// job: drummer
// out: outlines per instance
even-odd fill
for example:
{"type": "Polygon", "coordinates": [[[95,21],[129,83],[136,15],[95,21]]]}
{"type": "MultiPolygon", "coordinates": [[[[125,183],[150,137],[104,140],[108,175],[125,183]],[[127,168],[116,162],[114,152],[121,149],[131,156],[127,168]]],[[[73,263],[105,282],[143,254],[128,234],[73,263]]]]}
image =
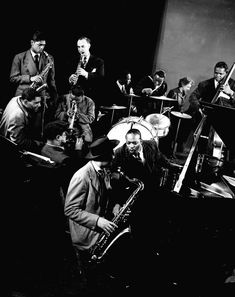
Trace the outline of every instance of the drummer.
{"type": "MultiPolygon", "coordinates": [[[[176,99],[176,101],[173,105],[171,100],[167,105],[171,104],[172,109],[165,114],[170,118],[171,124],[170,130],[168,136],[168,138],[164,140],[172,143],[175,136],[178,123],[179,119],[177,116],[172,116],[170,112],[171,111],[176,111],[182,113],[180,128],[177,138],[177,151],[179,152],[183,152],[188,138],[191,130],[191,123],[188,119],[184,119],[183,113],[187,110],[188,106],[187,97],[188,93],[194,84],[194,81],[189,77],[184,77],[179,79],[177,87],[170,90],[167,95],[168,98],[176,99]]],[[[165,111],[167,111],[167,107],[165,107],[165,111]]]]}
{"type": "MultiPolygon", "coordinates": [[[[168,86],[166,80],[166,74],[164,70],[160,69],[158,69],[151,75],[147,75],[141,78],[137,84],[133,87],[134,94],[144,97],[155,96],[163,96],[166,94],[168,86]]],[[[137,103],[137,111],[140,116],[146,116],[149,114],[153,113],[160,112],[161,106],[161,101],[152,100],[149,98],[145,98],[145,100],[139,100],[135,103],[137,103]]]]}

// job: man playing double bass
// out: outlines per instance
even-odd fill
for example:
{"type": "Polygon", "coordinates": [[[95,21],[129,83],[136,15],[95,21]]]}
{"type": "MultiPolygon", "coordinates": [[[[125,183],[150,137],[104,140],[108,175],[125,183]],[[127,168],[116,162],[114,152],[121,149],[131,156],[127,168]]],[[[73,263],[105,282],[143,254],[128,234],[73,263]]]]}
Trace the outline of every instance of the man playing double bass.
{"type": "MultiPolygon", "coordinates": [[[[214,76],[206,80],[199,82],[196,88],[189,96],[189,107],[187,113],[192,114],[193,125],[195,129],[200,122],[205,111],[202,110],[200,102],[202,101],[219,105],[231,108],[235,108],[235,80],[230,77],[225,85],[225,83],[227,75],[230,74],[230,76],[233,69],[232,67],[229,72],[228,65],[224,61],[220,61],[215,64],[214,69],[214,76]]],[[[213,141],[214,131],[208,123],[205,126],[204,134],[209,137],[208,145],[206,149],[209,154],[213,148],[213,141]]]]}

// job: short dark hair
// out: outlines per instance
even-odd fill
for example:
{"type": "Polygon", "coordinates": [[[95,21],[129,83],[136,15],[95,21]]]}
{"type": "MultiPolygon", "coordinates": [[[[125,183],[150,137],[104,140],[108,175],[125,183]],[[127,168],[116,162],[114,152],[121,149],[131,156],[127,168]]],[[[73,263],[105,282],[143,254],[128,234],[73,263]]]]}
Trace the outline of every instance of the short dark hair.
{"type": "Polygon", "coordinates": [[[135,128],[131,128],[131,129],[127,131],[126,136],[129,134],[132,134],[139,135],[140,137],[141,140],[141,133],[140,130],[139,130],[135,128]]]}
{"type": "Polygon", "coordinates": [[[160,69],[159,69],[155,71],[154,76],[157,75],[162,78],[165,78],[166,76],[166,74],[164,70],[160,69]]]}
{"type": "Polygon", "coordinates": [[[44,40],[44,41],[46,40],[46,36],[45,33],[39,30],[37,30],[33,33],[32,40],[35,41],[40,41],[44,40]]]}
{"type": "Polygon", "coordinates": [[[78,86],[74,85],[76,86],[72,86],[71,89],[71,93],[75,96],[80,97],[78,96],[83,96],[84,94],[84,92],[82,88],[78,86]]]}
{"type": "Polygon", "coordinates": [[[214,69],[217,68],[224,68],[227,73],[228,67],[228,66],[226,62],[222,61],[219,62],[218,61],[214,67],[214,69]]]}
{"type": "Polygon", "coordinates": [[[45,126],[44,128],[44,132],[43,134],[45,139],[49,140],[53,140],[55,139],[57,135],[62,135],[63,133],[63,132],[67,131],[69,124],[67,122],[59,120],[55,120],[57,121],[48,122],[45,126]]]}
{"type": "Polygon", "coordinates": [[[27,88],[23,90],[21,95],[21,99],[25,99],[29,101],[30,101],[34,100],[36,96],[39,96],[35,89],[30,87],[27,88]]]}

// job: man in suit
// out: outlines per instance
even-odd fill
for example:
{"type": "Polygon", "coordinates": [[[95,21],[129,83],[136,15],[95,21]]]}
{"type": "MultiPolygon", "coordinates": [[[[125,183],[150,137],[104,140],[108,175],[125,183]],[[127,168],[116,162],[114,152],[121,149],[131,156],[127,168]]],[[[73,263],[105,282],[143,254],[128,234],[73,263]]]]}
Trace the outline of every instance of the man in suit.
{"type": "Polygon", "coordinates": [[[95,101],[96,107],[96,120],[98,114],[99,106],[102,105],[103,88],[105,71],[104,66],[104,60],[90,53],[91,41],[88,37],[83,36],[77,39],[77,44],[78,56],[71,62],[71,66],[69,66],[69,71],[71,71],[69,77],[69,82],[70,86],[75,85],[79,85],[84,91],[85,95],[91,98],[95,101]]]}
{"type": "Polygon", "coordinates": [[[118,144],[120,140],[109,140],[107,136],[101,136],[90,145],[88,154],[84,157],[88,162],[75,173],[70,181],[65,201],[64,211],[69,220],[70,232],[73,247],[74,247],[77,258],[78,266],[82,279],[80,280],[85,286],[87,281],[90,289],[95,285],[96,279],[99,275],[93,274],[94,271],[90,270],[89,260],[90,250],[96,242],[101,232],[105,232],[108,235],[114,231],[117,226],[114,222],[110,221],[107,217],[107,213],[109,202],[111,188],[110,183],[110,175],[107,174],[107,167],[109,166],[114,154],[113,150],[118,144]]]}
{"type": "Polygon", "coordinates": [[[146,97],[153,96],[162,96],[166,94],[168,87],[166,80],[166,74],[164,70],[160,69],[158,69],[151,75],[147,75],[141,78],[138,83],[134,86],[133,91],[134,89],[134,94],[141,96],[143,98],[142,102],[138,102],[138,104],[137,109],[139,114],[145,116],[147,115],[156,112],[157,108],[161,113],[160,107],[161,109],[161,102],[156,102],[156,100],[152,101],[148,98],[146,101],[146,97]]]}
{"type": "MultiPolygon", "coordinates": [[[[189,97],[189,107],[186,112],[192,115],[192,120],[193,128],[196,128],[200,122],[206,110],[203,110],[200,102],[202,101],[210,103],[212,102],[214,98],[217,100],[212,104],[217,104],[223,106],[231,108],[235,108],[235,81],[231,77],[225,85],[223,81],[226,76],[228,72],[228,65],[224,61],[220,61],[215,64],[214,69],[214,76],[206,80],[199,82],[197,86],[194,90],[189,97]],[[214,97],[218,94],[217,98],[216,98],[214,97]]],[[[213,148],[214,130],[207,121],[203,128],[203,135],[208,136],[209,138],[208,143],[205,148],[202,144],[202,150],[206,150],[206,153],[210,153],[213,148]]]]}
{"type": "Polygon", "coordinates": [[[41,104],[41,95],[34,89],[29,87],[24,89],[21,95],[13,97],[8,103],[5,109],[1,118],[0,125],[0,134],[19,146],[19,149],[24,150],[30,151],[35,153],[39,153],[43,143],[40,133],[41,129],[40,125],[39,128],[35,122],[35,118],[37,113],[40,108],[41,104]]]}
{"type": "Polygon", "coordinates": [[[53,56],[44,51],[46,44],[46,37],[44,33],[40,31],[36,31],[33,35],[31,41],[31,45],[30,49],[15,55],[11,67],[10,76],[10,80],[11,84],[15,87],[15,96],[21,95],[23,90],[29,87],[37,88],[46,83],[46,87],[43,93],[43,99],[39,121],[44,121],[48,122],[53,118],[54,110],[56,106],[57,96],[57,89],[55,79],[55,69],[54,60],[53,56]]]}

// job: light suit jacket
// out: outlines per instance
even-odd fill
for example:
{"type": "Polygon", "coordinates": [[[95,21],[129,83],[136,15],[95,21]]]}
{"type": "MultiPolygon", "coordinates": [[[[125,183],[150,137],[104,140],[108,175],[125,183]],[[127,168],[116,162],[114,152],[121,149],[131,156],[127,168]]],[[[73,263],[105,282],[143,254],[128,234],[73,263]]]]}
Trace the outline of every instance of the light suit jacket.
{"type": "Polygon", "coordinates": [[[99,234],[101,230],[97,227],[97,221],[99,217],[105,212],[107,205],[102,206],[102,195],[100,182],[97,174],[93,166],[91,161],[90,161],[77,171],[73,176],[70,182],[65,200],[65,204],[64,208],[65,214],[69,219],[70,232],[72,241],[74,246],[80,250],[87,250],[95,243],[98,238],[99,234]]]}

